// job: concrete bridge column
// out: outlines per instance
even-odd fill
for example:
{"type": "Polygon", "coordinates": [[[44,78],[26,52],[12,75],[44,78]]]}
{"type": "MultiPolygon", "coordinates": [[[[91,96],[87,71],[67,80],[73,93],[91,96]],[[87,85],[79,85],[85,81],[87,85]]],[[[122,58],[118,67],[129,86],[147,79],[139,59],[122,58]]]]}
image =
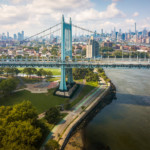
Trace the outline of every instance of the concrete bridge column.
{"type": "Polygon", "coordinates": [[[72,68],[69,68],[68,71],[68,83],[70,84],[74,83],[73,80],[72,68]]]}
{"type": "MultiPolygon", "coordinates": [[[[61,67],[61,80],[59,90],[64,91],[66,91],[67,90],[65,78],[66,72],[65,73],[66,69],[65,71],[66,56],[69,56],[69,59],[72,60],[72,22],[70,17],[70,23],[65,23],[64,16],[62,16],[61,31],[61,62],[63,63],[61,67]]],[[[68,81],[69,83],[73,83],[72,68],[70,68],[66,71],[68,71],[68,81]]]]}
{"type": "Polygon", "coordinates": [[[61,80],[59,90],[64,91],[68,90],[67,89],[65,77],[66,77],[65,74],[66,74],[65,70],[65,66],[63,64],[61,67],[61,80]]]}

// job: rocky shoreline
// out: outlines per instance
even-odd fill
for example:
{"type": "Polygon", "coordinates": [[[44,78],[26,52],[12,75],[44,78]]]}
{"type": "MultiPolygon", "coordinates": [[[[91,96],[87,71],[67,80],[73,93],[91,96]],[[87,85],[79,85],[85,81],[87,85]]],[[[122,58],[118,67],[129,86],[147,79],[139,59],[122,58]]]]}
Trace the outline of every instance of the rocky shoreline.
{"type": "MultiPolygon", "coordinates": [[[[99,103],[91,112],[82,122],[76,129],[72,134],[72,135],[69,140],[65,148],[63,149],[66,150],[86,150],[87,145],[86,140],[83,135],[84,135],[84,130],[83,130],[86,126],[91,120],[92,119],[96,116],[98,112],[102,110],[104,107],[112,102],[112,100],[116,99],[116,89],[115,85],[111,82],[110,83],[111,87],[110,90],[107,95],[103,98],[101,100],[99,103]]],[[[100,145],[100,147],[104,150],[109,150],[109,148],[107,147],[103,147],[103,145],[100,145]]]]}

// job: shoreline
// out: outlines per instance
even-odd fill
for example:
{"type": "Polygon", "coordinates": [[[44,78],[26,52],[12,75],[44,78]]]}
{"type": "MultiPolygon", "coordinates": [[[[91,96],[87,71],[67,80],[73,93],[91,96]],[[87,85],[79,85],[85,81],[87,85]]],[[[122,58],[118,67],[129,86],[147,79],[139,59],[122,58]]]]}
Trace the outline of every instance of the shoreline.
{"type": "Polygon", "coordinates": [[[110,88],[108,92],[104,97],[100,99],[98,103],[90,112],[90,114],[87,114],[87,115],[77,127],[72,132],[65,147],[64,146],[64,150],[86,150],[86,142],[83,135],[84,133],[83,129],[87,126],[87,125],[97,114],[100,111],[106,106],[111,103],[113,99],[116,99],[116,88],[112,82],[110,82],[110,88]]]}

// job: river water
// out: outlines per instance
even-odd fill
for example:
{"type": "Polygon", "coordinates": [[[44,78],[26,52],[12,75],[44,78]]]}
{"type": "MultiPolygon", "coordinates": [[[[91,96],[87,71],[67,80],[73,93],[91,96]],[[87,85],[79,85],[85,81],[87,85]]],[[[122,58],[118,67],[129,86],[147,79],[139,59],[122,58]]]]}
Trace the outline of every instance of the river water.
{"type": "Polygon", "coordinates": [[[86,145],[86,150],[150,150],[150,70],[121,70],[114,69],[110,70],[106,70],[106,72],[109,77],[115,85],[117,90],[116,97],[117,95],[117,100],[113,100],[112,103],[103,108],[89,123],[84,130],[84,137],[86,145]]]}

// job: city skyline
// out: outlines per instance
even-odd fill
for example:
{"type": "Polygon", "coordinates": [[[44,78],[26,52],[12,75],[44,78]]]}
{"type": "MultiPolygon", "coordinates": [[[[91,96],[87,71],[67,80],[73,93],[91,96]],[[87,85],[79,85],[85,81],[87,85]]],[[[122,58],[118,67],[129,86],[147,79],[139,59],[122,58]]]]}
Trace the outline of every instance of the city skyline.
{"type": "Polygon", "coordinates": [[[68,2],[65,0],[57,0],[53,1],[47,0],[40,1],[40,0],[11,0],[13,1],[5,0],[0,1],[0,11],[2,12],[0,16],[0,22],[2,22],[0,26],[0,31],[1,33],[5,32],[9,32],[11,35],[19,30],[24,30],[27,36],[31,35],[48,27],[51,26],[60,21],[61,15],[64,14],[67,18],[72,17],[73,23],[84,26],[92,30],[96,30],[100,33],[102,28],[106,32],[111,32],[115,27],[117,31],[121,28],[123,32],[128,32],[130,28],[130,30],[134,32],[134,28],[135,21],[137,24],[137,31],[143,30],[145,28],[150,29],[150,19],[148,11],[148,7],[150,2],[148,0],[140,1],[131,0],[129,4],[129,0],[91,0],[93,1],[88,0],[84,0],[80,2],[77,0],[71,0],[68,2]]]}

